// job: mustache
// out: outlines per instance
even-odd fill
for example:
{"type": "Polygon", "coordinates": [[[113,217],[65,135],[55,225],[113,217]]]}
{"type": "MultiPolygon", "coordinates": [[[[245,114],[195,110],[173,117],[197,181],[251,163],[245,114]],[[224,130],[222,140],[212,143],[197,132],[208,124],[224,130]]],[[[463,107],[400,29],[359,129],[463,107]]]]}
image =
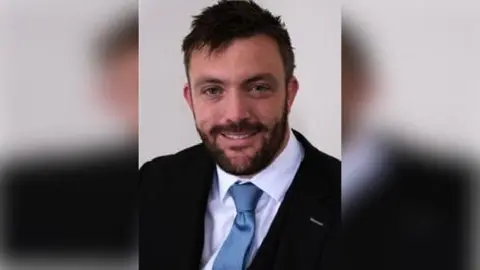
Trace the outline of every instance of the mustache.
{"type": "Polygon", "coordinates": [[[210,130],[211,135],[217,135],[224,132],[255,132],[268,131],[268,127],[259,122],[250,122],[246,119],[242,119],[242,120],[235,122],[231,122],[227,124],[223,125],[217,125],[211,128],[211,132],[210,130]]]}

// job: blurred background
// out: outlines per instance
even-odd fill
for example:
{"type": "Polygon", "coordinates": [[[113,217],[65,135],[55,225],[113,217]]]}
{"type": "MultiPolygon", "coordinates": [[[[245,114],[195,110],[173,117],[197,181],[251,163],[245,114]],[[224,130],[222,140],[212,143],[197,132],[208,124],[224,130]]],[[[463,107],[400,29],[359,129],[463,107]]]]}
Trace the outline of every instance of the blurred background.
{"type": "Polygon", "coordinates": [[[341,269],[367,268],[372,269],[478,269],[478,228],[479,223],[478,192],[478,173],[480,126],[477,118],[480,112],[478,107],[480,79],[477,75],[480,57],[480,4],[476,1],[433,1],[427,0],[409,1],[345,0],[342,7],[342,198],[343,224],[341,269]]]}
{"type": "Polygon", "coordinates": [[[117,1],[76,1],[70,2],[51,0],[39,1],[4,1],[2,24],[4,28],[4,48],[5,58],[3,62],[9,68],[5,70],[7,89],[16,89],[6,93],[9,101],[6,107],[11,119],[8,131],[9,148],[18,156],[25,151],[30,152],[37,149],[54,147],[61,148],[65,145],[69,147],[75,145],[81,147],[83,143],[107,140],[122,133],[122,122],[115,118],[109,109],[101,91],[97,91],[99,75],[95,52],[95,40],[111,26],[115,24],[115,19],[120,20],[122,15],[134,2],[129,0],[117,1]]]}
{"type": "Polygon", "coordinates": [[[468,0],[454,1],[433,1],[429,0],[396,2],[392,1],[364,0],[344,0],[343,17],[352,19],[352,23],[370,46],[370,56],[375,65],[377,95],[372,101],[369,118],[378,125],[395,127],[418,137],[432,142],[443,141],[436,146],[441,147],[445,142],[466,150],[474,146],[478,150],[478,136],[480,128],[476,121],[475,106],[479,96],[479,80],[476,73],[480,65],[480,56],[476,51],[480,43],[479,15],[480,5],[477,1],[468,0]]]}
{"type": "Polygon", "coordinates": [[[22,1],[1,1],[0,15],[1,39],[0,51],[1,99],[1,171],[2,249],[0,262],[3,269],[136,269],[134,195],[137,178],[138,158],[137,143],[138,101],[138,2],[129,0],[91,1],[66,1],[54,0],[22,1]]]}

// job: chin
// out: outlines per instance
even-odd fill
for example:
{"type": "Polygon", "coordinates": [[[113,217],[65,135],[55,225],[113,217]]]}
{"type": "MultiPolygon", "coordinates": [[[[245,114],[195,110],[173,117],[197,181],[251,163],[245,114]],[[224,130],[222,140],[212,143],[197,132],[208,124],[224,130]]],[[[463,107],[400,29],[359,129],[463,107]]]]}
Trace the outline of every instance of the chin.
{"type": "Polygon", "coordinates": [[[236,167],[248,167],[252,162],[252,158],[248,156],[243,156],[241,157],[228,157],[230,164],[234,165],[236,167]]]}
{"type": "Polygon", "coordinates": [[[238,175],[242,175],[242,172],[245,172],[251,170],[252,160],[252,158],[248,156],[237,157],[225,156],[225,158],[222,163],[223,163],[221,167],[226,171],[233,174],[238,175]]]}

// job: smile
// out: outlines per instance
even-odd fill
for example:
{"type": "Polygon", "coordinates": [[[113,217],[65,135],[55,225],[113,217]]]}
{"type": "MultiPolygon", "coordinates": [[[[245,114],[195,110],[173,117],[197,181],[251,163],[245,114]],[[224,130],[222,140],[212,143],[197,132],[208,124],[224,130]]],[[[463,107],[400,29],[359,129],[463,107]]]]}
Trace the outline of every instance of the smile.
{"type": "Polygon", "coordinates": [[[256,132],[251,132],[247,133],[243,132],[239,133],[235,132],[224,132],[226,133],[221,133],[221,135],[229,139],[234,140],[239,140],[246,139],[250,137],[252,137],[258,133],[256,132]]]}

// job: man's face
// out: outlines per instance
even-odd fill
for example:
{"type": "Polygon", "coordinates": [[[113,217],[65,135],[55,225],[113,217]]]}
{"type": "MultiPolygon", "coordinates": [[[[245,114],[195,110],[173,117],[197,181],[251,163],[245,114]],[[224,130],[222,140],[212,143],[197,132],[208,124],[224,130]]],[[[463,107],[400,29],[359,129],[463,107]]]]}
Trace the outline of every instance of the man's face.
{"type": "Polygon", "coordinates": [[[138,126],[138,50],[133,48],[131,50],[121,53],[108,61],[105,75],[106,81],[106,97],[108,98],[108,102],[119,119],[124,122],[127,127],[133,133],[137,132],[138,126]]]}
{"type": "Polygon", "coordinates": [[[184,89],[184,95],[194,115],[197,130],[204,143],[213,155],[220,167],[231,174],[246,176],[253,175],[268,166],[285,144],[285,137],[288,131],[287,117],[294,99],[298,87],[296,79],[292,78],[286,85],[284,66],[276,42],[272,39],[262,34],[248,38],[234,40],[225,50],[210,52],[208,47],[193,52],[190,59],[189,82],[184,89]]]}

